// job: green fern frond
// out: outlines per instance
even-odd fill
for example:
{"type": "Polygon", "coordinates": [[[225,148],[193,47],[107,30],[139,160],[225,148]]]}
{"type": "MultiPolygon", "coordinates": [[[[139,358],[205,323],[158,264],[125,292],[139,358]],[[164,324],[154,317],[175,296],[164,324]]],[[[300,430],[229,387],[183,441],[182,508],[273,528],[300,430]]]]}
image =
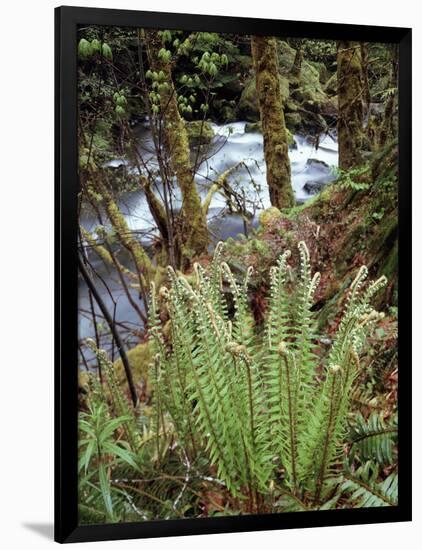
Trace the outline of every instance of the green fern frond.
{"type": "Polygon", "coordinates": [[[346,475],[347,478],[342,485],[342,490],[350,495],[347,501],[354,507],[375,507],[396,506],[398,502],[398,474],[395,472],[391,473],[386,479],[380,482],[377,479],[379,474],[377,466],[370,462],[368,462],[357,470],[354,475],[346,475]]]}
{"type": "MultiPolygon", "coordinates": [[[[313,495],[317,504],[325,493],[325,484],[342,460],[350,401],[359,367],[358,355],[371,325],[382,317],[369,306],[370,299],[385,282],[384,277],[364,288],[368,270],[363,266],[350,287],[343,317],[330,353],[323,381],[319,383],[316,375],[320,362],[316,347],[313,298],[321,276],[311,273],[309,251],[302,241],[299,246],[299,276],[295,282],[289,274],[290,251],[286,251],[271,270],[268,319],[263,337],[257,334],[249,307],[248,284],[251,273],[249,269],[243,282],[236,280],[228,265],[220,260],[222,247],[218,246],[209,273],[197,263],[194,267],[196,283],[192,287],[184,276],[169,270],[170,290],[161,289],[170,318],[172,346],[165,345],[156,321],[151,324],[156,344],[161,402],[173,420],[175,428],[185,445],[189,438],[205,450],[230,491],[237,496],[246,491],[251,495],[257,490],[265,492],[272,475],[273,465],[279,459],[285,471],[284,482],[296,495],[304,491],[313,495]],[[234,314],[229,316],[223,290],[224,283],[228,283],[234,306],[234,314]]],[[[158,317],[152,300],[152,315],[158,317]]]]}
{"type": "Polygon", "coordinates": [[[366,421],[360,412],[357,414],[351,427],[349,436],[350,448],[349,460],[352,462],[357,452],[359,453],[359,458],[365,462],[369,460],[376,460],[379,465],[393,464],[393,450],[395,442],[397,438],[397,426],[394,422],[386,423],[382,415],[374,411],[366,421]]]}

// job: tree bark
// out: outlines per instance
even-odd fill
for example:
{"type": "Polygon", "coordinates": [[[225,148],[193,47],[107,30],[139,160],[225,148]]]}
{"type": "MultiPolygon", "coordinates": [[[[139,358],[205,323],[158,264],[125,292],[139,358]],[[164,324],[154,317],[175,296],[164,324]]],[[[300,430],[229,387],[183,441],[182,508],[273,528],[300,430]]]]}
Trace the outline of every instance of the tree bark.
{"type": "Polygon", "coordinates": [[[267,170],[267,180],[271,203],[278,208],[291,208],[294,204],[294,196],[291,184],[291,176],[287,137],[282,100],[279,76],[277,44],[276,39],[272,37],[253,36],[251,40],[253,62],[256,80],[256,84],[264,144],[264,153],[267,170]]]}
{"type": "Polygon", "coordinates": [[[143,288],[145,283],[149,283],[154,272],[154,268],[150,259],[139,241],[134,238],[129,228],[125,219],[106,184],[102,180],[101,175],[96,177],[94,186],[102,198],[102,203],[113,228],[122,244],[128,249],[132,256],[140,281],[141,288],[143,288]]]}
{"type": "Polygon", "coordinates": [[[383,122],[380,129],[379,146],[383,147],[387,142],[393,138],[394,132],[394,116],[396,101],[396,92],[394,91],[397,87],[398,71],[398,51],[397,47],[394,43],[391,47],[391,66],[390,87],[392,90],[388,97],[385,108],[383,122]]]}
{"type": "Polygon", "coordinates": [[[358,166],[362,159],[361,155],[363,138],[363,103],[365,94],[360,43],[351,41],[337,41],[337,69],[339,114],[338,121],[339,167],[344,170],[358,166]]]}
{"type": "Polygon", "coordinates": [[[290,76],[294,79],[299,83],[301,76],[301,72],[303,57],[303,44],[301,39],[297,39],[294,43],[296,50],[294,61],[290,70],[290,76]]]}
{"type": "Polygon", "coordinates": [[[182,244],[182,254],[186,257],[191,257],[205,251],[209,240],[209,235],[206,220],[202,210],[200,197],[196,188],[193,171],[190,160],[190,153],[188,137],[185,125],[178,108],[177,97],[172,78],[171,67],[169,63],[162,61],[159,57],[159,52],[164,46],[158,31],[154,30],[146,30],[145,35],[148,58],[151,69],[158,72],[163,71],[166,77],[165,79],[169,86],[168,90],[161,92],[160,97],[162,123],[163,143],[173,173],[176,177],[182,194],[181,225],[178,235],[182,244]]]}

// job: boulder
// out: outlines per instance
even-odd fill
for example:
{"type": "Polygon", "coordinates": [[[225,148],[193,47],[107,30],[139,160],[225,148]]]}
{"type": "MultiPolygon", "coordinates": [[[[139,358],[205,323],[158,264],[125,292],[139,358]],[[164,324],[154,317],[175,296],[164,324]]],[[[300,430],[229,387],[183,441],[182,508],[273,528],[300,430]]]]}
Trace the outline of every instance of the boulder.
{"type": "Polygon", "coordinates": [[[311,195],[315,195],[321,192],[327,184],[327,180],[318,180],[314,181],[310,181],[306,182],[303,188],[307,193],[311,195]]]}
{"type": "MultiPolygon", "coordinates": [[[[127,356],[132,372],[135,384],[139,384],[141,382],[148,382],[148,377],[149,365],[153,362],[154,354],[152,342],[148,341],[137,345],[128,351],[127,352],[127,356]]],[[[126,384],[126,377],[123,365],[121,359],[117,359],[113,364],[119,383],[122,385],[126,384]]]]}
{"type": "Polygon", "coordinates": [[[247,122],[245,126],[245,133],[262,133],[262,126],[260,121],[256,122],[247,122]]]}
{"type": "Polygon", "coordinates": [[[277,222],[281,220],[283,216],[280,210],[276,207],[270,207],[260,213],[259,218],[259,223],[262,228],[269,226],[273,226],[277,222]]]}
{"type": "MultiPolygon", "coordinates": [[[[239,100],[238,109],[238,118],[253,122],[259,121],[260,116],[256,90],[256,86],[255,75],[252,73],[246,83],[239,100]]],[[[283,101],[286,101],[289,96],[289,80],[284,76],[280,75],[280,82],[281,94],[283,101]]]]}
{"type": "Polygon", "coordinates": [[[188,135],[189,143],[190,147],[197,147],[200,145],[205,145],[210,143],[215,134],[210,123],[206,121],[190,121],[185,123],[188,135]]]}
{"type": "Polygon", "coordinates": [[[330,169],[329,165],[325,162],[321,160],[313,158],[309,158],[306,162],[307,167],[308,167],[314,171],[320,172],[321,173],[328,174],[330,173],[330,169]]]}
{"type": "Polygon", "coordinates": [[[290,132],[295,133],[300,133],[300,132],[302,128],[302,119],[301,115],[297,112],[292,112],[288,113],[285,113],[285,120],[286,126],[290,132]]]}

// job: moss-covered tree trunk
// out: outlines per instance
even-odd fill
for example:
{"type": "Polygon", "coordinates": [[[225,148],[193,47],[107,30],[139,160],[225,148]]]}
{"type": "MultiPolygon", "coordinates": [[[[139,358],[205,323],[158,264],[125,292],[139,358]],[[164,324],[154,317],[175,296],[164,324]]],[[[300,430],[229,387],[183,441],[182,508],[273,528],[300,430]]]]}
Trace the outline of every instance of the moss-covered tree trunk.
{"type": "Polygon", "coordinates": [[[339,109],[338,124],[339,167],[344,170],[360,165],[363,139],[363,105],[365,93],[360,43],[351,41],[338,41],[337,46],[337,69],[338,91],[338,105],[339,109]]]}
{"type": "Polygon", "coordinates": [[[209,236],[205,217],[201,205],[201,201],[195,185],[194,176],[190,160],[190,153],[188,136],[184,122],[179,112],[176,93],[172,79],[171,64],[160,59],[159,52],[164,46],[159,32],[154,30],[145,30],[145,36],[148,58],[151,69],[157,72],[163,71],[165,78],[169,88],[160,92],[160,102],[161,108],[163,143],[171,169],[176,178],[182,194],[181,222],[177,235],[182,254],[186,259],[205,251],[209,240],[209,236]]]}
{"type": "Polygon", "coordinates": [[[393,44],[391,48],[390,54],[391,64],[390,89],[387,101],[385,106],[385,110],[382,124],[381,125],[379,139],[379,146],[382,147],[389,141],[393,139],[394,135],[394,115],[396,108],[396,94],[398,74],[398,50],[397,45],[393,44]]]}
{"type": "Polygon", "coordinates": [[[301,39],[296,39],[293,44],[296,49],[295,57],[290,71],[291,78],[295,79],[298,83],[300,82],[303,57],[303,43],[301,39]]]}
{"type": "Polygon", "coordinates": [[[254,70],[255,70],[256,84],[264,144],[264,153],[267,170],[267,181],[269,189],[271,204],[279,208],[288,208],[294,206],[294,197],[291,185],[291,176],[286,127],[284,117],[279,75],[277,45],[276,38],[253,36],[251,41],[254,70]]]}
{"type": "Polygon", "coordinates": [[[369,112],[371,100],[371,96],[369,83],[368,76],[368,51],[367,44],[363,42],[360,44],[361,50],[362,68],[363,90],[364,90],[363,94],[363,98],[365,110],[364,112],[366,116],[369,112]]]}
{"type": "Polygon", "coordinates": [[[141,288],[148,285],[154,273],[154,268],[151,261],[146,252],[140,243],[133,235],[125,219],[111,193],[107,186],[103,181],[101,175],[96,178],[94,187],[96,192],[100,194],[102,203],[113,228],[120,241],[130,253],[132,257],[140,279],[141,288]]]}

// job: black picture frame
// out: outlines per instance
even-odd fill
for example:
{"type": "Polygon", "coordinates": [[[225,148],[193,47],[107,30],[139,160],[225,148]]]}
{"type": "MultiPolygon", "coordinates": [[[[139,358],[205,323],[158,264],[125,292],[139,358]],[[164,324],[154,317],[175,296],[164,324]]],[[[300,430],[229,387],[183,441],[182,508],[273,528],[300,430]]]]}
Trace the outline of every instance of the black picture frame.
{"type": "Polygon", "coordinates": [[[55,540],[60,543],[215,533],[406,521],[411,520],[411,248],[411,29],[342,24],[335,24],[166,13],[71,7],[60,7],[55,10],[55,323],[55,540]],[[399,446],[400,458],[399,503],[396,507],[372,508],[227,517],[153,521],[134,523],[78,526],[77,513],[77,368],[77,303],[77,200],[78,186],[77,161],[77,25],[96,25],[190,30],[329,39],[351,39],[360,41],[397,43],[399,47],[399,264],[399,361],[401,365],[399,392],[399,446]]]}

